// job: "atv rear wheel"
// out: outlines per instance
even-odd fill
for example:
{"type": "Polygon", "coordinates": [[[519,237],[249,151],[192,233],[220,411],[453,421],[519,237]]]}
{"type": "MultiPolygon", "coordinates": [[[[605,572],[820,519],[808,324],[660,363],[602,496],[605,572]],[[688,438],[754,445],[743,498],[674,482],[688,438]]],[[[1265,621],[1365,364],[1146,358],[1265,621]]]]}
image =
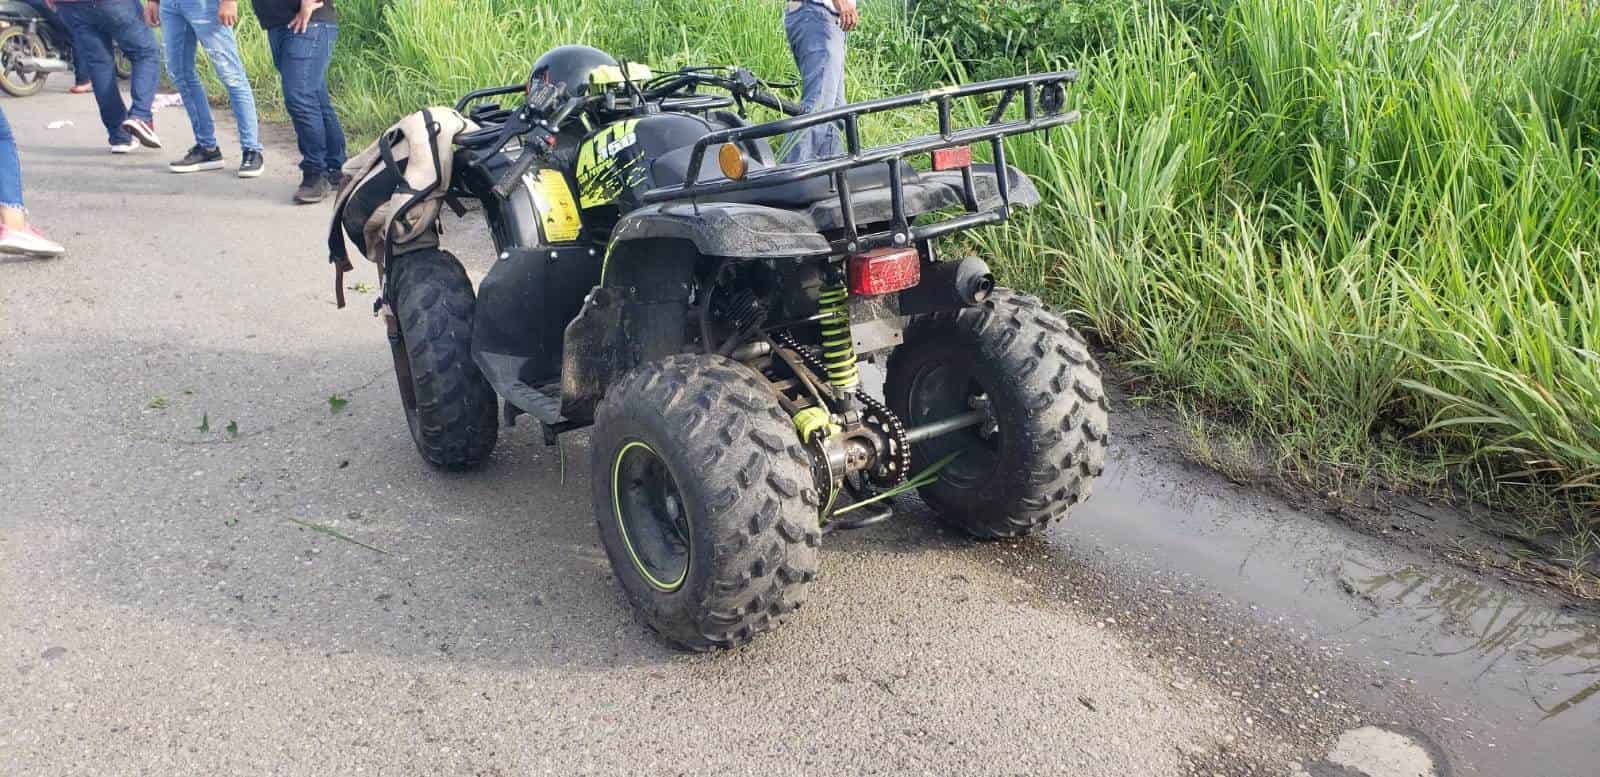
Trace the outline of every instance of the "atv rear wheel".
{"type": "Polygon", "coordinates": [[[1107,444],[1108,407],[1098,367],[1079,333],[1034,297],[998,288],[986,301],[964,310],[918,318],[905,332],[905,343],[890,354],[884,395],[892,409],[910,428],[981,409],[989,416],[979,425],[914,443],[912,456],[920,468],[956,453],[935,482],[919,490],[923,499],[947,522],[979,538],[1019,537],[1037,530],[1089,495],[1092,480],[1102,472],[1107,444]]]}
{"type": "Polygon", "coordinates": [[[677,355],[635,368],[613,385],[597,408],[592,443],[593,494],[600,537],[622,589],[650,627],[670,642],[696,652],[737,646],[774,627],[801,604],[818,567],[819,500],[808,457],[799,442],[792,422],[781,410],[761,377],[738,363],[720,356],[677,355]]]}
{"type": "Polygon", "coordinates": [[[402,401],[411,435],[419,452],[428,463],[443,470],[458,471],[476,468],[490,455],[498,439],[497,398],[471,357],[471,339],[475,299],[471,283],[459,261],[446,251],[426,250],[397,257],[384,289],[394,307],[400,331],[391,336],[391,348],[402,401]]]}

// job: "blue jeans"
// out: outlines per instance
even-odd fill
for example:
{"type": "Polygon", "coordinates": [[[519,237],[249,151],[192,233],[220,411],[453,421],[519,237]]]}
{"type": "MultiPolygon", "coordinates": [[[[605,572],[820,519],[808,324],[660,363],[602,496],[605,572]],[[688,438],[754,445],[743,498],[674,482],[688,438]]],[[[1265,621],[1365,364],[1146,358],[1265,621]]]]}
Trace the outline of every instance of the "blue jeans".
{"type": "MultiPolygon", "coordinates": [[[[784,22],[788,42],[799,69],[803,84],[803,105],[807,113],[824,111],[843,106],[845,102],[845,44],[846,34],[840,26],[839,18],[827,9],[813,2],[805,2],[797,8],[785,13],[784,22]]],[[[802,161],[839,155],[845,152],[837,124],[829,123],[811,127],[785,140],[784,162],[802,161]]]]}
{"type": "Polygon", "coordinates": [[[331,102],[326,76],[338,34],[338,25],[333,23],[312,22],[303,33],[294,33],[285,25],[266,30],[275,67],[280,73],[285,106],[295,128],[298,148],[302,158],[300,169],[307,174],[335,175],[347,159],[345,137],[331,102]]]}
{"type": "Polygon", "coordinates": [[[142,8],[137,0],[85,0],[57,3],[57,10],[73,35],[75,55],[87,62],[102,121],[108,132],[108,140],[114,144],[130,142],[132,137],[120,126],[129,117],[153,123],[151,104],[159,77],[159,49],[149,28],[143,21],[142,8]],[[130,89],[132,106],[124,103],[119,89],[110,44],[112,40],[131,61],[133,68],[130,89]]]}
{"type": "Polygon", "coordinates": [[[3,110],[0,108],[0,206],[21,210],[24,206],[23,202],[20,163],[12,130],[3,110]]]}
{"type": "Polygon", "coordinates": [[[218,78],[226,87],[239,132],[241,148],[260,152],[257,116],[253,91],[247,77],[233,29],[218,22],[219,0],[164,0],[160,4],[160,20],[163,33],[169,77],[182,96],[197,145],[212,149],[218,146],[213,119],[205,90],[196,70],[196,46],[203,48],[218,78]]]}

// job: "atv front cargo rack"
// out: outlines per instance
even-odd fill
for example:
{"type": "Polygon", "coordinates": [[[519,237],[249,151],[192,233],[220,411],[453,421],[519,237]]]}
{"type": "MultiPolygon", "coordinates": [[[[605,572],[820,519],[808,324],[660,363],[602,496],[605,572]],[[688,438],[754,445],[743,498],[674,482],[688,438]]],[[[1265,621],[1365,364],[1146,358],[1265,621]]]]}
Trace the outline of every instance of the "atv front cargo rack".
{"type": "Polygon", "coordinates": [[[641,197],[648,204],[707,198],[830,175],[841,208],[843,237],[830,241],[835,251],[852,253],[893,246],[902,246],[969,228],[1002,222],[1011,215],[1011,186],[1003,140],[1008,137],[1072,123],[1080,118],[1079,110],[1064,111],[1066,85],[1077,81],[1076,69],[992,80],[883,98],[761,124],[710,131],[695,142],[689,160],[685,179],[682,184],[653,188],[641,197]],[[985,209],[981,208],[971,163],[961,167],[963,215],[913,226],[906,214],[902,161],[908,157],[985,141],[990,143],[999,205],[985,209]],[[723,144],[775,137],[831,122],[842,123],[846,150],[843,155],[758,169],[739,179],[718,178],[701,182],[701,171],[707,149],[723,144]],[[887,145],[864,148],[859,133],[862,116],[930,104],[938,106],[938,133],[887,145]],[[861,235],[847,171],[877,164],[887,164],[892,216],[886,230],[861,235]],[[985,123],[970,127],[955,127],[951,116],[954,100],[976,98],[987,95],[998,95],[985,123]],[[1022,100],[1022,118],[1006,119],[1005,115],[1020,93],[1022,100]]]}

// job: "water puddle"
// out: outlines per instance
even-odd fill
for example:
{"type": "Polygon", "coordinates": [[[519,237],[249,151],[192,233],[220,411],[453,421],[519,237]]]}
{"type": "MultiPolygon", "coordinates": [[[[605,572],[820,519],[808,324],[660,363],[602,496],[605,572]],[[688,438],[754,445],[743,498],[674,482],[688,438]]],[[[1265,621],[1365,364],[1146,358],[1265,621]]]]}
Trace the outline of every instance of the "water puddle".
{"type": "Polygon", "coordinates": [[[1426,630],[1398,630],[1384,636],[1398,645],[1409,643],[1412,654],[1422,658],[1443,659],[1471,658],[1480,668],[1478,677],[1490,679],[1508,673],[1519,681],[1505,690],[1521,690],[1545,722],[1569,713],[1579,717],[1586,702],[1592,707],[1590,718],[1600,716],[1600,691],[1600,630],[1594,623],[1545,604],[1531,602],[1499,586],[1414,565],[1388,571],[1348,562],[1342,578],[1354,593],[1381,608],[1396,608],[1413,616],[1413,622],[1431,626],[1426,630]]]}
{"type": "Polygon", "coordinates": [[[1446,566],[1431,564],[1385,541],[1358,535],[1315,516],[1299,513],[1269,497],[1234,488],[1215,479],[1135,456],[1114,463],[1091,500],[1076,510],[1071,521],[1049,533],[1059,551],[1077,559],[1108,558],[1114,566],[1140,568],[1211,591],[1291,633],[1337,645],[1342,656],[1409,682],[1446,709],[1471,709],[1471,719],[1450,721],[1460,735],[1450,756],[1464,774],[1593,775],[1600,746],[1600,619],[1567,611],[1555,603],[1446,566]]]}

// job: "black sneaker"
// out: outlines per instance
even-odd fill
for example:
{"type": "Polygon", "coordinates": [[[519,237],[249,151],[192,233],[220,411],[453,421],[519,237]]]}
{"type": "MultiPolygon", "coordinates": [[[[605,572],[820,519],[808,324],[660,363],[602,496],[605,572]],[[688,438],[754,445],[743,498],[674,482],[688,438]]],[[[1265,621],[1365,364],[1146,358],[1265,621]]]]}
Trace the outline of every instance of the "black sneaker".
{"type": "Polygon", "coordinates": [[[188,173],[201,171],[222,169],[225,165],[222,154],[219,148],[207,148],[197,145],[190,149],[182,159],[169,164],[169,169],[174,173],[188,173]]]}
{"type": "Polygon", "coordinates": [[[327,177],[319,172],[305,172],[302,182],[294,194],[294,201],[303,204],[308,204],[320,202],[327,197],[330,191],[330,186],[327,177]]]}
{"type": "Polygon", "coordinates": [[[243,151],[241,163],[237,175],[242,178],[253,178],[262,175],[264,171],[264,158],[262,152],[258,150],[247,149],[243,151]]]}

